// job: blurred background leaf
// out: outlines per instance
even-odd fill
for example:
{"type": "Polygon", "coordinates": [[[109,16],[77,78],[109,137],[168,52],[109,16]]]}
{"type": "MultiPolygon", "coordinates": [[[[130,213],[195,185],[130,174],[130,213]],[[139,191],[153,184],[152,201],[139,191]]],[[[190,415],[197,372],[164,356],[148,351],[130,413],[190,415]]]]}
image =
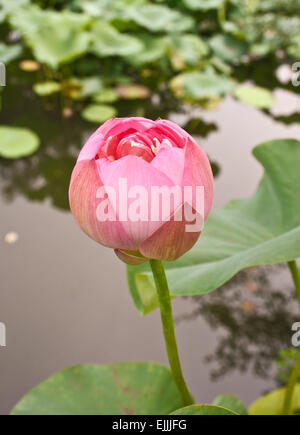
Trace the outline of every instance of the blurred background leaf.
{"type": "MultiPolygon", "coordinates": [[[[282,388],[273,391],[260,398],[250,405],[249,414],[252,415],[282,415],[283,405],[285,397],[286,388],[282,388]]],[[[292,404],[292,410],[295,415],[299,414],[300,410],[300,384],[298,384],[295,389],[292,404]]]]}
{"type": "Polygon", "coordinates": [[[9,159],[15,159],[27,156],[34,153],[38,148],[40,144],[40,141],[37,135],[33,132],[27,129],[17,127],[5,126],[0,126],[0,156],[9,159]]]}

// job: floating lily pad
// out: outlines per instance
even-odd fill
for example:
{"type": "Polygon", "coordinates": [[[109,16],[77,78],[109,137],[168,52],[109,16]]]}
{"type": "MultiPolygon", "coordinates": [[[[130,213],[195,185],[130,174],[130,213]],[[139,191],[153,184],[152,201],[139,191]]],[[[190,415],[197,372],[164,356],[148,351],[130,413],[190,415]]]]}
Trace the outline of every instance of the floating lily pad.
{"type": "Polygon", "coordinates": [[[212,71],[202,72],[198,72],[186,72],[175,77],[170,84],[171,88],[177,97],[190,99],[191,100],[198,100],[216,97],[222,97],[231,92],[234,88],[234,82],[229,78],[224,75],[218,74],[212,71]]]}
{"type": "Polygon", "coordinates": [[[207,405],[203,404],[205,405],[193,405],[179,409],[171,413],[171,415],[239,415],[233,411],[230,410],[219,406],[211,405],[207,405]]]}
{"type": "Polygon", "coordinates": [[[98,76],[90,76],[92,77],[81,78],[81,79],[74,77],[68,80],[66,80],[62,83],[63,93],[72,99],[77,100],[82,100],[86,98],[91,97],[99,93],[99,92],[103,87],[103,83],[102,79],[98,76]]]}
{"type": "MultiPolygon", "coordinates": [[[[300,181],[300,142],[296,140],[278,140],[262,144],[254,149],[254,155],[265,168],[265,174],[256,193],[251,198],[232,202],[220,209],[211,213],[205,224],[203,233],[193,249],[176,261],[171,263],[165,262],[171,297],[205,294],[218,288],[229,280],[241,270],[254,265],[272,264],[290,261],[300,257],[300,193],[299,189],[300,181]]],[[[129,286],[135,303],[141,313],[146,313],[157,307],[158,303],[153,279],[147,263],[140,266],[128,267],[129,286]]]]}
{"type": "Polygon", "coordinates": [[[113,106],[96,104],[92,104],[88,106],[81,112],[83,118],[88,121],[98,123],[102,123],[111,118],[116,116],[117,112],[115,108],[113,106]]]}
{"type": "Polygon", "coordinates": [[[119,95],[116,91],[115,89],[109,88],[104,88],[103,90],[98,93],[94,96],[93,101],[99,103],[112,103],[118,100],[119,99],[119,95]]]}
{"type": "Polygon", "coordinates": [[[143,49],[143,46],[139,39],[133,36],[123,33],[121,33],[115,28],[111,25],[105,22],[97,22],[97,24],[93,26],[91,36],[92,34],[92,45],[90,50],[95,54],[99,56],[132,56],[134,55],[143,49]]]}
{"type": "Polygon", "coordinates": [[[235,97],[244,103],[255,107],[263,109],[267,109],[271,108],[275,101],[273,94],[268,90],[260,87],[247,85],[243,85],[236,88],[234,94],[235,97]]]}
{"type": "Polygon", "coordinates": [[[0,156],[6,158],[10,159],[14,159],[24,157],[32,154],[39,148],[40,142],[39,137],[33,132],[29,130],[24,128],[5,126],[0,126],[0,156]]]}
{"type": "MultiPolygon", "coordinates": [[[[249,408],[249,415],[281,415],[282,413],[285,396],[286,388],[282,388],[273,391],[255,401],[249,408]]],[[[295,389],[292,404],[292,409],[295,414],[300,412],[300,384],[298,384],[295,389]]]]}
{"type": "Polygon", "coordinates": [[[54,375],[27,394],[16,406],[11,415],[137,415],[166,415],[183,405],[174,380],[167,368],[159,364],[130,362],[126,363],[99,366],[95,365],[81,365],[66,369],[54,375]]]}
{"type": "Polygon", "coordinates": [[[136,5],[127,8],[125,14],[125,18],[131,19],[141,26],[151,31],[156,32],[162,31],[165,32],[181,32],[189,30],[194,26],[194,19],[175,10],[162,5],[146,4],[142,4],[137,7],[136,5]]]}
{"type": "Polygon", "coordinates": [[[55,69],[61,64],[70,61],[87,52],[91,38],[90,34],[85,30],[91,19],[83,14],[78,14],[67,11],[56,12],[48,10],[40,10],[38,7],[33,6],[17,10],[10,16],[11,25],[16,29],[20,31],[26,42],[32,49],[37,60],[42,63],[46,63],[55,69]]]}
{"type": "Polygon", "coordinates": [[[130,100],[131,99],[144,99],[149,97],[151,92],[148,88],[142,85],[134,84],[129,84],[127,85],[121,85],[116,88],[117,93],[121,98],[130,100]]]}
{"type": "Polygon", "coordinates": [[[98,76],[92,76],[94,77],[89,77],[82,79],[79,80],[80,86],[81,84],[80,97],[82,97],[83,98],[93,96],[99,92],[103,87],[103,83],[102,79],[98,76]]]}
{"type": "Polygon", "coordinates": [[[33,86],[34,92],[40,96],[48,96],[52,95],[61,91],[61,84],[57,82],[51,81],[47,81],[49,82],[45,82],[37,83],[33,86]]]}

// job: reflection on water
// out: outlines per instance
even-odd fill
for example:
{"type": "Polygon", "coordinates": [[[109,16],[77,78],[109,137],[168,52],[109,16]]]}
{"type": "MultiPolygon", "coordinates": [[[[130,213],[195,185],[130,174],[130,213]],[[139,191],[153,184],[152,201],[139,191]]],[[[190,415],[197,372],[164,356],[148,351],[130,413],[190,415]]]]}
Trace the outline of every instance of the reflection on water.
{"type": "MultiPolygon", "coordinates": [[[[76,157],[84,142],[97,126],[83,121],[78,114],[71,109],[67,113],[64,103],[56,98],[42,99],[36,96],[31,89],[32,83],[16,81],[13,85],[8,86],[5,90],[3,111],[0,116],[1,124],[12,124],[32,128],[41,138],[42,146],[38,153],[25,159],[14,161],[0,159],[2,193],[7,200],[12,200],[16,194],[21,194],[32,201],[43,201],[49,198],[53,206],[62,209],[68,210],[69,206],[67,193],[71,172],[74,166],[76,157]],[[62,116],[65,114],[72,115],[72,119],[67,119],[62,116]]],[[[143,116],[155,119],[159,117],[168,118],[171,111],[186,113],[186,108],[180,108],[178,103],[167,92],[166,95],[157,96],[144,100],[123,101],[117,104],[118,116],[143,116]]],[[[196,134],[201,137],[206,137],[212,132],[218,131],[216,124],[206,122],[197,118],[189,121],[185,127],[192,134],[196,134]]],[[[220,172],[217,162],[212,162],[215,176],[220,172]]]]}
{"type": "Polygon", "coordinates": [[[265,380],[274,378],[274,361],[278,355],[279,350],[289,347],[291,343],[291,325],[299,319],[299,314],[294,292],[286,265],[275,265],[251,268],[241,272],[227,284],[223,286],[217,291],[207,295],[192,298],[195,307],[192,312],[178,317],[176,322],[192,320],[201,315],[206,320],[212,329],[222,332],[219,338],[214,352],[206,357],[206,361],[211,367],[211,373],[212,379],[217,380],[235,371],[245,372],[251,370],[255,376],[265,380]]]}
{"type": "MultiPolygon", "coordinates": [[[[29,75],[19,72],[11,65],[8,72],[9,84],[3,93],[0,123],[31,127],[41,138],[42,146],[34,156],[14,161],[0,159],[0,195],[1,200],[0,243],[1,260],[0,274],[3,278],[2,298],[0,306],[0,320],[8,324],[8,346],[0,360],[0,413],[8,411],[22,394],[56,370],[78,362],[106,363],[129,359],[166,361],[163,347],[158,312],[140,319],[134,308],[128,292],[123,267],[109,250],[98,246],[82,235],[70,216],[57,210],[69,210],[68,197],[69,178],[77,155],[84,142],[97,126],[82,120],[78,113],[81,103],[60,100],[56,97],[41,99],[33,94],[29,75]],[[10,241],[18,234],[18,243],[6,243],[7,234],[10,241]],[[112,314],[119,322],[111,325],[112,314]]],[[[220,392],[237,393],[248,403],[262,393],[262,389],[274,386],[274,360],[279,350],[290,346],[290,325],[297,319],[291,282],[285,267],[275,266],[248,270],[240,273],[233,281],[214,293],[200,297],[177,300],[174,304],[178,317],[178,335],[188,382],[192,387],[198,401],[207,402],[220,392]],[[210,383],[209,373],[217,383],[210,383]],[[267,386],[265,382],[269,377],[272,383],[267,386]],[[241,379],[238,372],[247,372],[241,379]],[[207,356],[203,364],[203,351],[207,356]]],[[[299,115],[279,120],[291,125],[286,127],[270,113],[262,113],[229,99],[224,102],[216,112],[200,112],[180,104],[167,91],[146,100],[121,101],[116,104],[120,116],[145,116],[154,119],[158,117],[181,119],[183,127],[199,138],[212,159],[215,175],[219,175],[216,182],[216,207],[235,197],[246,196],[252,193],[262,171],[251,156],[251,150],[258,142],[279,137],[300,137],[300,129],[294,125],[299,115]]],[[[273,89],[279,84],[273,73],[279,62],[271,59],[268,64],[257,65],[253,71],[240,68],[239,79],[253,77],[257,84],[273,89]]]]}
{"type": "MultiPolygon", "coordinates": [[[[67,193],[70,176],[78,152],[87,138],[97,126],[81,120],[79,113],[82,107],[82,103],[55,96],[44,98],[37,97],[32,89],[34,75],[20,71],[15,63],[8,67],[8,85],[3,92],[2,103],[3,108],[0,114],[0,122],[4,124],[22,126],[31,128],[40,136],[42,143],[41,149],[34,155],[25,159],[16,161],[0,160],[0,172],[2,192],[5,199],[12,200],[16,194],[21,194],[33,201],[43,201],[49,198],[54,207],[69,210],[67,193]]],[[[190,115],[191,109],[187,106],[183,106],[166,90],[159,95],[155,94],[144,100],[125,100],[115,103],[119,116],[143,116],[155,119],[159,117],[170,118],[172,113],[183,116],[184,121],[182,126],[191,134],[201,139],[206,139],[212,134],[218,132],[218,126],[216,122],[206,121],[198,115],[190,115]]],[[[280,64],[280,59],[271,56],[268,62],[243,65],[235,72],[235,78],[240,81],[251,79],[258,85],[273,90],[277,88],[282,88],[297,94],[300,90],[288,83],[283,85],[274,73],[280,64]]],[[[268,111],[264,112],[274,120],[290,125],[299,122],[299,113],[295,113],[288,116],[276,116],[268,111]]],[[[219,175],[221,162],[211,161],[215,177],[219,175]]]]}

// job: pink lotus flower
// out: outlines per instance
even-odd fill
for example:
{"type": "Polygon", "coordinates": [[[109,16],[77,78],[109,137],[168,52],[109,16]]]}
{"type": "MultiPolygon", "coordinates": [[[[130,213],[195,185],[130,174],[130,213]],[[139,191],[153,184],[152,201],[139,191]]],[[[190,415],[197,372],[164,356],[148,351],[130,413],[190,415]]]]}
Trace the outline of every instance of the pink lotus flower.
{"type": "Polygon", "coordinates": [[[160,119],[153,121],[148,119],[134,117],[130,118],[111,119],[101,126],[90,138],[82,149],[72,175],[69,194],[71,210],[78,224],[87,235],[104,246],[113,248],[120,259],[130,264],[137,264],[145,261],[149,258],[168,261],[176,259],[193,247],[202,231],[199,227],[194,231],[186,231],[186,225],[190,221],[182,211],[186,204],[184,196],[175,195],[164,216],[163,210],[165,206],[163,196],[159,197],[159,204],[151,204],[152,187],[171,189],[179,186],[183,193],[186,186],[202,186],[203,194],[202,214],[194,194],[189,201],[190,211],[195,218],[201,213],[202,222],[206,219],[211,209],[213,197],[213,177],[208,158],[202,148],[195,142],[191,136],[173,122],[160,119]],[[140,219],[133,218],[125,212],[135,209],[135,218],[139,211],[135,207],[137,199],[133,197],[129,198],[120,191],[120,181],[125,181],[129,190],[148,194],[138,206],[155,209],[155,219],[151,219],[148,213],[140,219]],[[104,188],[107,207],[113,210],[114,219],[99,219],[99,199],[104,188]]]}

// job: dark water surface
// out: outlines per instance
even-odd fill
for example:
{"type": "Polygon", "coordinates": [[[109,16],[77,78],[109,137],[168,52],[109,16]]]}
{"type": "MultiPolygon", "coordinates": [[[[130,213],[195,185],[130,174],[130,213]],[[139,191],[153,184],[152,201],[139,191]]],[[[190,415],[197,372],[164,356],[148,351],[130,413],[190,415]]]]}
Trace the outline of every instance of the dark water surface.
{"type": "MultiPolygon", "coordinates": [[[[0,348],[0,413],[7,414],[22,395],[54,372],[68,366],[84,362],[103,364],[122,361],[145,360],[167,362],[162,336],[159,313],[155,312],[143,318],[137,313],[128,291],[124,267],[111,250],[103,248],[87,238],[78,228],[68,210],[67,194],[69,178],[78,150],[96,126],[84,122],[76,115],[70,119],[63,119],[58,113],[59,101],[37,99],[26,85],[19,84],[4,91],[8,94],[3,102],[1,122],[31,127],[42,137],[42,147],[37,154],[29,158],[11,162],[0,159],[0,196],[1,208],[0,231],[0,286],[1,290],[0,321],[5,323],[7,328],[7,348],[0,348]],[[7,243],[10,231],[19,234],[16,243],[7,243]]],[[[296,310],[291,279],[285,267],[272,266],[243,272],[232,283],[209,295],[174,301],[178,339],[185,375],[195,397],[199,403],[210,402],[219,392],[237,394],[248,404],[265,391],[276,386],[274,358],[279,350],[290,346],[290,327],[295,318],[296,310]]],[[[215,208],[234,198],[245,197],[254,192],[263,170],[251,155],[252,146],[266,140],[289,137],[300,138],[300,124],[285,125],[258,111],[240,104],[229,98],[215,111],[201,113],[205,122],[194,121],[188,124],[188,119],[198,117],[199,113],[191,109],[181,110],[171,101],[154,99],[152,103],[130,102],[119,106],[121,115],[167,116],[187,126],[200,140],[219,172],[216,182],[215,208]]],[[[280,93],[281,106],[285,109],[286,96],[280,93]]]]}

